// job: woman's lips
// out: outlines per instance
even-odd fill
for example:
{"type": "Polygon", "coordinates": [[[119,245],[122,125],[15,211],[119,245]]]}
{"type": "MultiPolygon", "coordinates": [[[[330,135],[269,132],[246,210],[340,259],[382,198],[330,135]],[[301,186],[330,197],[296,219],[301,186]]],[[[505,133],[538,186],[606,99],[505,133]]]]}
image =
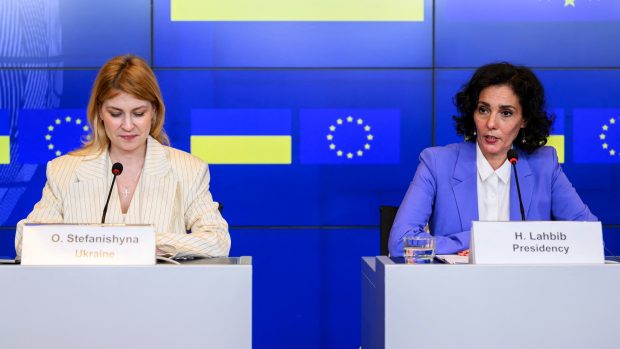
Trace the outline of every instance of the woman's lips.
{"type": "Polygon", "coordinates": [[[499,138],[492,136],[484,136],[485,143],[490,144],[496,144],[499,140],[499,138]]]}
{"type": "Polygon", "coordinates": [[[126,141],[131,141],[137,137],[136,135],[120,135],[122,136],[118,136],[122,139],[126,141]]]}

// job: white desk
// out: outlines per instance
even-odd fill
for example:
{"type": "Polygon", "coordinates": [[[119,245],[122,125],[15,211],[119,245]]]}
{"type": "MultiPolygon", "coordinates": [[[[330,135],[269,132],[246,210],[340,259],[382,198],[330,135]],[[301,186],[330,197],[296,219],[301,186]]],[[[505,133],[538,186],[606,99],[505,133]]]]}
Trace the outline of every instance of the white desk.
{"type": "Polygon", "coordinates": [[[250,256],[197,261],[185,265],[125,266],[118,267],[64,266],[42,267],[11,265],[0,265],[0,348],[28,349],[33,348],[59,349],[162,348],[251,348],[252,268],[250,256]]]}
{"type": "Polygon", "coordinates": [[[387,257],[363,257],[362,262],[362,348],[367,349],[391,348],[487,348],[491,349],[558,348],[567,349],[576,348],[617,349],[620,345],[620,265],[563,265],[510,266],[492,265],[411,265],[397,264],[387,257]]]}

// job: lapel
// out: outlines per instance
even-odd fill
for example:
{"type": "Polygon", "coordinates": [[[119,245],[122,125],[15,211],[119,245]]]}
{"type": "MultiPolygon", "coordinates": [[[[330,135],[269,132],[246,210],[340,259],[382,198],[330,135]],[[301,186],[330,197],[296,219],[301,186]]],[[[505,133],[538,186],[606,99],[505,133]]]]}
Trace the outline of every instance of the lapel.
{"type": "MultiPolygon", "coordinates": [[[[533,179],[534,181],[533,173],[529,164],[527,154],[519,151],[519,159],[516,166],[519,178],[519,181],[526,221],[529,215],[529,210],[532,197],[533,187],[533,179]]],[[[514,169],[511,169],[512,173],[511,177],[510,194],[510,221],[521,221],[522,219],[519,206],[519,200],[514,173],[514,169]]]]}
{"type": "Polygon", "coordinates": [[[175,202],[177,186],[177,181],[172,175],[170,162],[167,157],[168,153],[165,147],[150,136],[147,140],[147,148],[144,166],[142,174],[138,183],[138,188],[128,210],[125,222],[129,224],[154,224],[166,217],[170,217],[175,202]]]}
{"type": "MultiPolygon", "coordinates": [[[[103,210],[110,186],[112,182],[112,176],[110,170],[111,167],[108,152],[106,151],[96,155],[85,155],[76,170],[76,182],[70,185],[68,194],[70,209],[67,210],[65,219],[69,223],[100,223],[103,210]]],[[[114,189],[112,195],[106,216],[106,222],[118,221],[118,217],[112,217],[115,210],[114,204],[118,205],[118,195],[114,189]]]]}
{"type": "Polygon", "coordinates": [[[478,220],[477,178],[476,159],[476,144],[467,142],[461,143],[454,170],[452,180],[452,186],[457,206],[462,228],[465,231],[470,230],[471,222],[478,220]]]}

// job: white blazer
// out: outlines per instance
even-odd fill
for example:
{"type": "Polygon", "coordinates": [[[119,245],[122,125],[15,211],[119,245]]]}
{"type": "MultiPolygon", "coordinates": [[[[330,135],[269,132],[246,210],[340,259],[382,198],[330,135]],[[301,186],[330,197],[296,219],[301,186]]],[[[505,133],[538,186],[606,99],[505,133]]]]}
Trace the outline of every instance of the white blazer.
{"type": "MultiPolygon", "coordinates": [[[[151,137],[148,137],[146,155],[142,174],[124,220],[123,220],[118,191],[113,189],[106,217],[105,223],[154,224],[157,236],[157,246],[165,250],[175,252],[179,255],[228,256],[231,243],[227,223],[222,217],[209,191],[210,174],[207,164],[201,160],[185,152],[161,144],[151,137]]],[[[104,205],[113,178],[109,154],[107,151],[98,155],[80,156],[66,155],[50,161],[47,166],[47,182],[43,190],[42,198],[34,207],[33,211],[17,224],[15,244],[17,255],[21,256],[21,244],[23,223],[100,223],[104,205]]]]}

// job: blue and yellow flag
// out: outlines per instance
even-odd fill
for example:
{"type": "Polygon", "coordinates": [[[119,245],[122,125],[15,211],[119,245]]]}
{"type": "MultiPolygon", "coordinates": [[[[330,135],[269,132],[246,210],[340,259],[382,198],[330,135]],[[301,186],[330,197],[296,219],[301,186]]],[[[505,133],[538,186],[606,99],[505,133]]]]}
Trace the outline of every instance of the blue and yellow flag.
{"type": "Polygon", "coordinates": [[[547,139],[547,145],[555,148],[558,156],[559,163],[565,163],[565,113],[564,109],[555,109],[551,112],[554,114],[555,118],[550,134],[550,135],[547,139]]]}
{"type": "Polygon", "coordinates": [[[280,0],[171,0],[171,21],[320,21],[324,22],[329,21],[424,21],[424,0],[280,0]]]}
{"type": "Polygon", "coordinates": [[[400,162],[400,112],[396,109],[302,109],[300,113],[300,161],[304,164],[395,164],[400,162]]]}
{"type": "Polygon", "coordinates": [[[90,129],[87,122],[85,111],[80,109],[44,109],[40,110],[23,110],[19,112],[18,127],[18,139],[19,149],[18,160],[22,163],[45,163],[54,158],[65,154],[80,147],[83,141],[90,137],[90,129]]]}
{"type": "Polygon", "coordinates": [[[0,164],[6,164],[10,163],[10,115],[8,110],[0,110],[0,164]]]}
{"type": "Polygon", "coordinates": [[[210,164],[291,164],[291,111],[286,109],[198,109],[191,112],[191,139],[190,143],[191,153],[210,164]]]}
{"type": "Polygon", "coordinates": [[[574,161],[577,163],[620,163],[620,120],[620,109],[596,109],[575,109],[573,112],[573,128],[574,132],[573,149],[574,161]]]}

